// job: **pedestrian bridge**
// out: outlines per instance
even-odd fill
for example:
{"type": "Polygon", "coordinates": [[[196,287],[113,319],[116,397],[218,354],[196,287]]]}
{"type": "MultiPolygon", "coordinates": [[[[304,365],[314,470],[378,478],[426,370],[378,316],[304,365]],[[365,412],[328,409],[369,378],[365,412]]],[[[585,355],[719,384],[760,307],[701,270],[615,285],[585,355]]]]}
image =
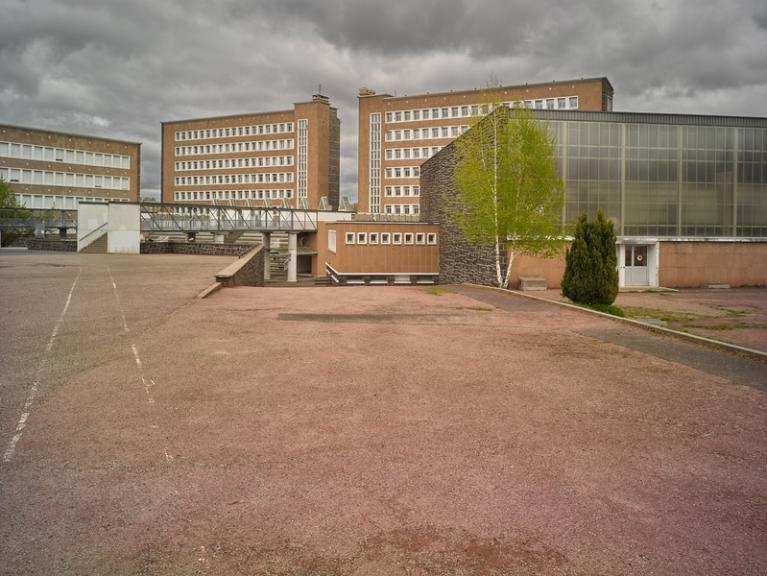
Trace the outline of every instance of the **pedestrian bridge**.
{"type": "Polygon", "coordinates": [[[267,233],[275,231],[296,232],[316,231],[318,221],[333,221],[351,218],[351,213],[343,213],[326,211],[277,207],[235,207],[187,205],[155,203],[142,203],[140,211],[140,224],[142,232],[183,232],[190,233],[199,232],[224,233],[249,231],[267,233]]]}

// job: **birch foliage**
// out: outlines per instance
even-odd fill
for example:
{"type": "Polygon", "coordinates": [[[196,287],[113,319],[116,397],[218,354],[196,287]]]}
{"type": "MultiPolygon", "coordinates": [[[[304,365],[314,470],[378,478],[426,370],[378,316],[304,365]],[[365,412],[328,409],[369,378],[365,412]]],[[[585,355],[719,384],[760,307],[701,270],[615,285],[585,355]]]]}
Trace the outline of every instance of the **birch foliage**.
{"type": "Polygon", "coordinates": [[[494,246],[498,287],[507,288],[514,258],[518,254],[553,257],[562,247],[561,226],[564,185],[556,171],[553,140],[548,134],[547,126],[536,119],[531,111],[519,108],[509,109],[500,106],[455,142],[458,158],[454,179],[458,197],[450,215],[462,231],[470,244],[494,246]]]}

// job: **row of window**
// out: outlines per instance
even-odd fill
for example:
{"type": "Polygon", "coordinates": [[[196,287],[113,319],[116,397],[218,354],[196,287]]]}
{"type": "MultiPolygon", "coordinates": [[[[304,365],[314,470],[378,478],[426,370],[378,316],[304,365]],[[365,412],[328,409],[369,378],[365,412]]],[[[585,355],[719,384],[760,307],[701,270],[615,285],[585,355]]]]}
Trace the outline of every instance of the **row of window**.
{"type": "Polygon", "coordinates": [[[175,163],[175,167],[176,171],[208,170],[232,168],[267,167],[278,166],[292,166],[294,161],[294,156],[267,156],[265,157],[239,158],[211,160],[189,161],[180,161],[175,163]]]}
{"type": "Polygon", "coordinates": [[[216,184],[240,184],[273,183],[289,183],[294,181],[294,177],[293,173],[259,173],[257,174],[215,175],[195,176],[185,176],[175,177],[175,184],[178,186],[189,186],[203,184],[215,185],[216,184]]]}
{"type": "Polygon", "coordinates": [[[10,142],[0,142],[0,157],[56,162],[123,169],[130,169],[130,156],[103,153],[83,150],[58,148],[10,142]]]}
{"type": "Polygon", "coordinates": [[[100,188],[118,190],[130,190],[130,179],[126,177],[58,172],[8,168],[0,168],[0,177],[7,182],[14,183],[40,185],[91,188],[100,188]]]}
{"type": "Polygon", "coordinates": [[[20,194],[16,194],[17,205],[29,209],[77,209],[80,202],[128,202],[128,199],[122,198],[109,198],[93,196],[86,197],[80,196],[50,195],[20,194]]]}
{"type": "Polygon", "coordinates": [[[398,245],[402,244],[409,245],[417,244],[422,245],[437,245],[437,233],[411,232],[354,232],[346,232],[345,237],[345,243],[348,245],[386,245],[391,244],[398,245]]]}
{"type": "Polygon", "coordinates": [[[398,178],[418,178],[420,175],[420,166],[414,166],[410,167],[403,167],[385,168],[385,176],[387,179],[398,178]]]}
{"type": "Polygon", "coordinates": [[[293,189],[263,189],[261,190],[227,190],[205,191],[197,191],[175,192],[174,197],[176,201],[209,200],[253,200],[276,199],[289,199],[293,197],[293,189]]]}
{"type": "MultiPolygon", "coordinates": [[[[477,104],[473,105],[467,105],[429,108],[386,112],[386,123],[418,121],[479,116],[486,116],[490,111],[490,104],[477,104]]],[[[511,108],[515,106],[538,109],[578,109],[578,95],[553,98],[511,101],[503,103],[511,108]]]]}
{"type": "Polygon", "coordinates": [[[418,204],[388,204],[384,206],[385,214],[404,215],[415,215],[419,214],[420,208],[418,204]]]}
{"type": "Polygon", "coordinates": [[[184,156],[210,154],[219,154],[243,152],[255,152],[277,150],[288,150],[294,148],[294,139],[284,139],[282,140],[267,140],[242,142],[219,144],[212,144],[189,146],[183,146],[175,147],[175,156],[184,156]]]}
{"type": "Polygon", "coordinates": [[[385,159],[388,160],[411,159],[427,159],[439,152],[443,148],[440,146],[435,147],[411,148],[389,148],[385,150],[385,159]]]}
{"type": "Polygon", "coordinates": [[[257,135],[264,135],[293,132],[294,127],[292,122],[278,123],[254,125],[231,127],[193,130],[179,131],[174,132],[176,141],[218,138],[257,135]]]}
{"type": "Polygon", "coordinates": [[[385,186],[385,196],[389,197],[410,196],[420,196],[420,186],[415,185],[413,186],[406,185],[404,186],[385,186]]]}
{"type": "Polygon", "coordinates": [[[433,139],[444,138],[455,138],[464,133],[469,129],[469,125],[462,125],[460,126],[438,126],[419,129],[390,130],[385,133],[385,140],[388,141],[433,139]]]}

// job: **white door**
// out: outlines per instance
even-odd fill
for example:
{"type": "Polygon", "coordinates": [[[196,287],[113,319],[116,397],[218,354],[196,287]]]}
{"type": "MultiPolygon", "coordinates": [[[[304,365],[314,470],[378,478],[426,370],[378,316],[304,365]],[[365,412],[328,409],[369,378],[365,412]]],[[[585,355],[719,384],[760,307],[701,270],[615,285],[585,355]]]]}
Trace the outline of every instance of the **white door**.
{"type": "Polygon", "coordinates": [[[625,245],[625,286],[649,286],[648,248],[646,245],[625,245]]]}

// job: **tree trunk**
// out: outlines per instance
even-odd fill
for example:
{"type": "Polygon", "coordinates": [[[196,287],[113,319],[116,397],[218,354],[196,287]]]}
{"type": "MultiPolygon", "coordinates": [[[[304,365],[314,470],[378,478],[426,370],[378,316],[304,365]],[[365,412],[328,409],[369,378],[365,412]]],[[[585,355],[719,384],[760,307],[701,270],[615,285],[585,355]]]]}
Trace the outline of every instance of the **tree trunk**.
{"type": "Polygon", "coordinates": [[[507,255],[508,261],[505,276],[503,280],[501,287],[505,289],[508,288],[512,267],[513,262],[515,255],[515,251],[507,249],[507,255]]]}
{"type": "Polygon", "coordinates": [[[499,287],[503,287],[504,281],[501,268],[500,243],[498,236],[496,236],[495,247],[495,259],[497,279],[497,284],[499,287]]]}

